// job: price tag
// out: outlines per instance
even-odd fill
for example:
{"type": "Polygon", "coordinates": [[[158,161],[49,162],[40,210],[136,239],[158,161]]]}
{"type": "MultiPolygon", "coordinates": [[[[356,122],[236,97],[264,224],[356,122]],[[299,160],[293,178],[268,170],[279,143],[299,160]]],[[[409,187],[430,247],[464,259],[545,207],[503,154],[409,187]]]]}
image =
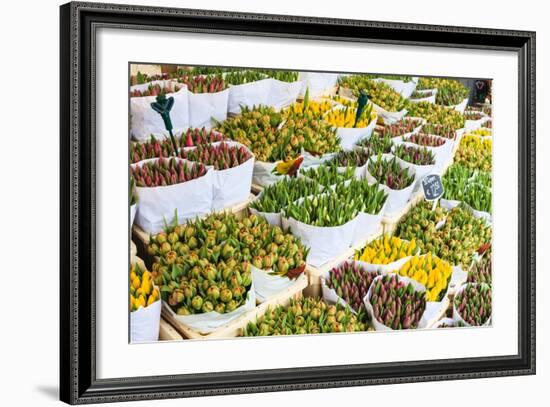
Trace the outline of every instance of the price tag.
{"type": "Polygon", "coordinates": [[[440,176],[436,174],[428,174],[423,178],[421,182],[424,195],[427,201],[434,201],[438,199],[442,196],[444,192],[444,188],[440,176]]]}

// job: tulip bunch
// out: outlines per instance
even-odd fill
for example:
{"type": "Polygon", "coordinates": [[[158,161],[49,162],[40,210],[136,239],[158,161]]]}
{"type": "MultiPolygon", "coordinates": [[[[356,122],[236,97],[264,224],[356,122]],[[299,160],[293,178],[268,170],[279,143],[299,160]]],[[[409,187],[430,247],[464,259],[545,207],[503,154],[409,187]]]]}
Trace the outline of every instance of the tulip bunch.
{"type": "Polygon", "coordinates": [[[168,159],[160,159],[135,165],[130,168],[130,174],[135,178],[137,187],[154,187],[174,185],[202,177],[206,174],[206,168],[201,164],[191,164],[182,160],[172,158],[168,159]]]}
{"type": "Polygon", "coordinates": [[[255,82],[267,78],[264,74],[254,70],[247,70],[245,71],[241,71],[229,72],[224,75],[225,83],[228,85],[238,85],[255,82]]]}
{"type": "Polygon", "coordinates": [[[491,241],[492,229],[484,220],[473,216],[469,209],[458,206],[449,211],[445,211],[438,207],[435,211],[431,211],[431,203],[425,202],[414,207],[398,225],[396,235],[404,239],[415,239],[422,253],[430,252],[440,258],[454,265],[459,265],[463,267],[468,267],[475,252],[484,244],[491,241]],[[445,220],[444,224],[438,228],[438,222],[445,220]]]}
{"type": "Polygon", "coordinates": [[[437,88],[438,92],[436,96],[436,103],[440,105],[450,106],[459,104],[466,98],[469,96],[469,89],[460,82],[456,80],[441,78],[425,77],[427,78],[420,78],[417,85],[417,89],[421,90],[424,89],[432,89],[437,88]]]}
{"type": "Polygon", "coordinates": [[[336,152],[340,150],[339,140],[335,130],[318,118],[314,118],[307,114],[282,114],[269,107],[260,106],[252,109],[244,108],[240,114],[223,122],[219,127],[222,134],[249,147],[259,161],[275,162],[297,157],[304,150],[314,155],[320,155],[331,152],[336,152]]]}
{"type": "Polygon", "coordinates": [[[365,128],[377,118],[377,114],[370,103],[366,107],[362,112],[358,120],[356,121],[357,109],[348,107],[334,109],[329,111],[324,118],[327,123],[334,127],[341,128],[365,128]]]}
{"type": "Polygon", "coordinates": [[[153,274],[156,284],[160,286],[163,299],[180,315],[185,315],[213,311],[220,313],[230,312],[242,305],[246,300],[252,281],[251,264],[269,272],[294,278],[304,270],[307,251],[296,237],[283,231],[280,227],[270,225],[262,218],[252,214],[240,220],[232,214],[219,213],[181,225],[169,225],[165,231],[151,237],[147,252],[156,259],[153,265],[153,274]]]}
{"type": "Polygon", "coordinates": [[[464,127],[465,120],[462,114],[453,108],[434,104],[423,101],[425,102],[409,103],[407,107],[408,113],[410,116],[421,117],[427,120],[427,122],[436,125],[441,125],[449,127],[456,130],[464,127]]]}
{"type": "Polygon", "coordinates": [[[491,173],[483,171],[473,170],[459,163],[451,165],[442,179],[445,191],[443,197],[446,199],[464,201],[477,210],[485,210],[483,209],[478,209],[479,205],[476,205],[475,199],[477,194],[484,195],[489,194],[488,201],[489,206],[491,199],[490,195],[492,183],[492,178],[491,173]]]}
{"type": "Polygon", "coordinates": [[[437,89],[444,86],[447,82],[447,80],[443,78],[431,77],[421,77],[418,81],[416,89],[418,90],[437,89]]]}
{"type": "Polygon", "coordinates": [[[441,300],[445,295],[452,273],[452,268],[450,264],[429,253],[425,255],[412,257],[408,262],[403,265],[399,271],[399,275],[411,278],[418,282],[426,287],[426,297],[427,301],[432,301],[436,302],[441,300]]]}
{"type": "Polygon", "coordinates": [[[160,296],[158,288],[154,286],[151,273],[147,270],[143,270],[137,263],[132,263],[130,267],[130,312],[136,311],[141,308],[144,308],[159,300],[160,296]]]}
{"type": "Polygon", "coordinates": [[[469,283],[454,297],[454,306],[458,313],[466,323],[472,326],[480,326],[486,323],[491,316],[492,312],[492,288],[487,284],[481,283],[475,284],[469,283]]]}
{"type": "Polygon", "coordinates": [[[465,120],[477,121],[485,117],[481,112],[473,111],[466,111],[463,113],[465,120]]]}
{"type": "Polygon", "coordinates": [[[214,66],[186,66],[182,68],[179,68],[173,76],[177,78],[188,75],[221,75],[228,72],[233,72],[240,71],[240,68],[234,68],[214,66]]]}
{"type": "Polygon", "coordinates": [[[156,96],[164,94],[165,95],[170,93],[174,93],[180,90],[182,86],[174,85],[168,83],[164,85],[157,83],[155,84],[151,84],[144,90],[135,90],[131,91],[130,96],[133,97],[156,96]]]}
{"type": "MultiPolygon", "coordinates": [[[[133,164],[143,160],[153,158],[166,158],[174,155],[174,148],[170,138],[158,139],[151,135],[150,139],[141,143],[130,143],[130,159],[133,164]]],[[[175,138],[177,147],[189,147],[221,141],[224,139],[220,133],[197,128],[191,129],[190,127],[186,132],[175,138]]]]}
{"type": "Polygon", "coordinates": [[[403,160],[412,164],[421,166],[426,165],[431,165],[435,164],[435,157],[432,151],[424,147],[420,147],[401,145],[395,147],[393,152],[395,156],[403,160]]]}
{"type": "Polygon", "coordinates": [[[428,134],[436,135],[448,139],[455,140],[457,135],[455,130],[453,126],[447,125],[441,125],[429,123],[424,124],[420,130],[421,133],[428,134]]]}
{"type": "Polygon", "coordinates": [[[395,157],[390,160],[385,160],[380,156],[375,160],[372,158],[368,165],[368,170],[371,176],[375,178],[377,182],[385,185],[393,190],[401,190],[410,186],[414,181],[415,177],[410,173],[408,168],[401,168],[395,158],[395,157]]]}
{"type": "Polygon", "coordinates": [[[150,140],[140,143],[130,143],[130,159],[133,164],[146,159],[155,158],[170,157],[174,155],[174,149],[170,139],[158,140],[152,134],[150,140]]]}
{"type": "Polygon", "coordinates": [[[348,151],[342,151],[336,154],[327,164],[332,165],[339,167],[360,167],[364,166],[372,155],[368,148],[359,149],[348,151]]]}
{"type": "Polygon", "coordinates": [[[371,136],[368,138],[363,139],[358,142],[357,145],[366,149],[374,155],[381,154],[390,153],[393,145],[392,140],[392,136],[384,132],[383,134],[377,132],[373,132],[371,136]]]}
{"type": "Polygon", "coordinates": [[[410,256],[416,253],[417,249],[416,243],[414,239],[409,242],[394,236],[385,235],[369,243],[362,249],[356,251],[354,258],[367,263],[385,265],[399,260],[405,257],[410,256]]]}
{"type": "Polygon", "coordinates": [[[301,171],[302,175],[316,182],[325,187],[326,187],[340,183],[350,179],[354,177],[354,167],[346,167],[342,172],[334,162],[331,163],[319,165],[318,167],[312,167],[301,171]]]}
{"type": "Polygon", "coordinates": [[[452,106],[460,104],[463,100],[469,96],[469,89],[464,86],[458,81],[450,81],[449,85],[442,87],[438,88],[438,92],[436,96],[436,103],[440,105],[447,106],[452,106]]]}
{"type": "Polygon", "coordinates": [[[284,82],[288,82],[289,83],[297,81],[299,76],[299,72],[295,71],[273,70],[262,69],[257,71],[266,75],[271,78],[284,82]]]}
{"type": "Polygon", "coordinates": [[[249,322],[242,332],[242,336],[300,335],[340,332],[354,332],[365,331],[368,327],[350,309],[339,304],[331,305],[322,300],[311,297],[305,297],[298,300],[292,299],[287,307],[280,305],[273,307],[269,307],[264,315],[253,322],[249,322]]]}
{"type": "Polygon", "coordinates": [[[471,178],[474,174],[474,171],[460,164],[453,164],[448,169],[442,179],[442,183],[444,187],[444,192],[443,199],[464,201],[464,192],[469,183],[471,178]]]}
{"type": "Polygon", "coordinates": [[[477,129],[470,132],[469,134],[471,134],[483,137],[492,136],[492,130],[489,128],[482,127],[482,128],[477,129]]]}
{"type": "Polygon", "coordinates": [[[472,181],[473,183],[477,183],[487,188],[491,188],[492,186],[492,174],[489,172],[478,170],[474,172],[474,175],[472,181]]]}
{"type": "Polygon", "coordinates": [[[427,91],[420,92],[417,90],[415,90],[411,95],[409,98],[410,99],[420,99],[427,98],[433,96],[434,92],[435,91],[427,91]]]}
{"type": "Polygon", "coordinates": [[[480,211],[491,213],[492,211],[492,190],[478,183],[473,182],[465,187],[463,197],[463,201],[474,209],[480,211]]]}
{"type": "Polygon", "coordinates": [[[437,147],[441,146],[445,144],[445,140],[439,137],[433,135],[422,133],[413,133],[405,139],[404,137],[403,140],[412,143],[422,146],[433,147],[437,147]]]}
{"type": "Polygon", "coordinates": [[[320,156],[329,153],[337,152],[341,150],[340,141],[339,137],[337,137],[336,130],[321,119],[314,118],[309,115],[302,115],[296,114],[287,116],[284,126],[279,131],[277,136],[280,140],[280,146],[274,149],[281,151],[280,156],[284,155],[288,144],[292,144],[295,139],[301,142],[301,148],[305,151],[315,156],[320,156]]]}
{"type": "Polygon", "coordinates": [[[338,266],[331,269],[326,283],[327,287],[334,290],[338,296],[344,300],[358,315],[362,321],[366,315],[366,311],[363,301],[373,281],[381,273],[377,272],[370,272],[356,262],[351,261],[347,261],[338,266]]]}
{"type": "Polygon", "coordinates": [[[379,214],[386,201],[388,194],[376,184],[369,184],[368,180],[364,179],[359,179],[353,178],[347,183],[338,184],[335,189],[336,194],[343,200],[346,202],[358,201],[358,211],[362,213],[373,214],[371,215],[379,214]]]}
{"type": "Polygon", "coordinates": [[[411,76],[401,75],[391,75],[371,74],[365,74],[367,75],[362,75],[370,79],[375,79],[379,78],[383,79],[401,81],[405,82],[409,82],[413,81],[411,76]]]}
{"type": "Polygon", "coordinates": [[[365,331],[368,327],[350,309],[339,304],[330,305],[322,300],[311,297],[305,297],[300,299],[292,299],[287,307],[280,305],[273,307],[269,307],[264,315],[260,317],[254,322],[250,322],[242,332],[242,336],[298,335],[328,333],[365,331]]]}
{"type": "Polygon", "coordinates": [[[404,136],[406,134],[412,133],[416,128],[422,125],[422,121],[415,119],[409,119],[405,120],[401,120],[396,123],[384,126],[382,132],[382,136],[391,138],[404,136]]]}
{"type": "Polygon", "coordinates": [[[179,137],[178,144],[180,148],[186,147],[190,147],[207,144],[225,140],[224,139],[223,135],[213,130],[207,130],[203,127],[204,128],[190,128],[184,133],[179,137]]]}
{"type": "Polygon", "coordinates": [[[362,205],[359,199],[344,199],[332,191],[327,192],[327,193],[306,198],[299,202],[293,202],[286,207],[283,212],[284,216],[288,218],[292,217],[298,221],[310,225],[320,227],[330,227],[343,225],[356,217],[362,205]]]}
{"type": "Polygon", "coordinates": [[[477,169],[489,172],[492,170],[492,139],[483,139],[479,137],[470,135],[466,135],[462,139],[459,147],[456,153],[454,161],[463,165],[471,169],[477,169]]]}
{"type": "Polygon", "coordinates": [[[250,207],[258,211],[268,213],[279,213],[292,202],[311,195],[316,195],[320,193],[320,185],[316,182],[303,178],[284,178],[284,179],[268,186],[264,189],[258,199],[252,202],[250,207]]]}
{"type": "Polygon", "coordinates": [[[226,89],[227,85],[225,81],[222,76],[218,75],[210,76],[199,75],[193,76],[187,75],[177,79],[177,82],[180,83],[185,84],[190,92],[197,94],[208,93],[213,93],[220,92],[226,89]]]}
{"type": "Polygon", "coordinates": [[[370,100],[387,111],[393,112],[402,110],[404,106],[405,101],[401,95],[388,85],[385,83],[372,81],[367,75],[350,75],[339,79],[339,85],[340,87],[349,89],[355,97],[359,97],[362,92],[366,92],[370,100]]]}
{"type": "Polygon", "coordinates": [[[162,74],[150,75],[142,73],[139,70],[136,75],[132,75],[130,78],[130,84],[131,86],[159,80],[163,80],[168,79],[168,74],[162,74]]]}
{"type": "Polygon", "coordinates": [[[222,142],[217,145],[200,145],[193,149],[185,149],[181,150],[179,156],[190,161],[198,162],[208,166],[213,166],[215,170],[224,170],[236,167],[244,163],[252,158],[252,154],[243,146],[231,146],[226,143],[222,142]]]}
{"type": "Polygon", "coordinates": [[[492,284],[492,263],[491,252],[486,253],[484,257],[478,261],[475,261],[472,266],[468,272],[467,282],[472,283],[484,283],[490,285],[492,284]]]}
{"type": "Polygon", "coordinates": [[[283,111],[283,115],[290,117],[304,116],[304,115],[308,116],[313,119],[318,119],[323,117],[329,111],[334,108],[333,104],[327,100],[319,101],[315,101],[306,99],[301,102],[296,102],[292,104],[283,111]]]}
{"type": "Polygon", "coordinates": [[[371,293],[369,301],[373,309],[373,316],[377,321],[394,330],[403,329],[412,329],[417,328],[426,307],[426,296],[424,292],[416,291],[414,287],[411,283],[406,283],[394,274],[386,274],[374,281],[371,286],[371,293]]]}

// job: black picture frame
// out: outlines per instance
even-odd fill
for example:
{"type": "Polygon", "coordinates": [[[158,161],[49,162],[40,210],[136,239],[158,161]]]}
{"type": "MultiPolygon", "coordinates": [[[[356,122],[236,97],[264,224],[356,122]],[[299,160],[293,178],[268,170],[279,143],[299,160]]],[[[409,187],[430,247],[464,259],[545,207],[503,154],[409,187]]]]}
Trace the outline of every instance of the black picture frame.
{"type": "Polygon", "coordinates": [[[60,150],[60,219],[60,399],[68,403],[75,404],[306,389],[442,380],[535,374],[535,41],[535,32],[305,17],[237,13],[229,12],[73,2],[60,6],[60,150]],[[107,379],[96,379],[95,304],[95,161],[95,29],[106,26],[137,30],[163,30],[328,40],[511,51],[517,52],[519,59],[519,119],[518,138],[519,154],[518,181],[519,224],[518,245],[519,352],[515,355],[431,361],[427,360],[399,363],[314,367],[222,373],[107,379]]]}

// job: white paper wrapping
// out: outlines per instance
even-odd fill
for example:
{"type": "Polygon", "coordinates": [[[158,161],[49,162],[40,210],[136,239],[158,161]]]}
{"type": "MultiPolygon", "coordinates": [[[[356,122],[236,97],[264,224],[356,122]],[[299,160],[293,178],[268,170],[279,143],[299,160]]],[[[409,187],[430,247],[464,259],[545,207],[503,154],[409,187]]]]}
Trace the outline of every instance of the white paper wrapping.
{"type": "Polygon", "coordinates": [[[272,163],[261,161],[255,160],[253,167],[253,176],[252,180],[253,184],[263,187],[270,185],[276,182],[282,178],[282,176],[274,174],[273,171],[279,162],[272,163]]]}
{"type": "Polygon", "coordinates": [[[251,108],[261,105],[268,105],[269,95],[272,83],[272,80],[268,79],[264,79],[239,85],[230,85],[229,89],[228,106],[228,113],[237,114],[241,112],[241,107],[244,106],[251,108]]]}
{"type": "Polygon", "coordinates": [[[204,127],[209,130],[216,124],[212,119],[218,122],[223,122],[227,117],[229,94],[229,89],[222,90],[224,91],[213,93],[200,93],[196,94],[191,92],[188,93],[189,105],[189,126],[201,128],[204,127]]]}
{"type": "MultiPolygon", "coordinates": [[[[270,225],[282,227],[281,216],[281,212],[274,213],[262,212],[257,210],[249,205],[248,209],[250,213],[255,214],[264,218],[265,218],[270,225]]],[[[263,191],[254,198],[254,201],[260,200],[262,196],[263,192],[263,191]]]]}
{"type": "MultiPolygon", "coordinates": [[[[150,187],[136,187],[139,203],[139,209],[136,216],[136,222],[146,233],[157,233],[163,230],[164,220],[169,223],[173,218],[176,212],[180,223],[188,219],[204,215],[211,212],[213,199],[213,174],[211,170],[207,170],[206,174],[199,178],[186,182],[168,186],[150,187]]],[[[143,165],[143,163],[158,159],[151,159],[142,161],[136,165],[143,165]]],[[[176,160],[187,161],[182,159],[176,160]]]]}
{"type": "MultiPolygon", "coordinates": [[[[398,157],[396,157],[397,162],[399,162],[400,166],[404,167],[409,168],[415,171],[416,175],[416,180],[418,184],[422,178],[426,175],[433,172],[436,167],[436,164],[430,165],[418,165],[410,163],[398,157]]],[[[409,146],[419,147],[411,143],[404,143],[409,146]]]]}
{"type": "Polygon", "coordinates": [[[303,81],[290,82],[290,83],[270,78],[271,85],[267,102],[268,105],[273,107],[277,110],[284,108],[295,102],[301,90],[303,85],[303,81]]]}
{"type": "MultiPolygon", "coordinates": [[[[164,123],[160,115],[152,109],[151,104],[156,101],[156,96],[146,96],[142,97],[130,97],[130,133],[132,138],[141,142],[148,140],[151,135],[161,139],[169,136],[164,123]]],[[[168,94],[165,96],[174,98],[174,104],[170,113],[172,124],[174,129],[182,129],[189,126],[189,116],[188,93],[187,87],[183,84],[176,84],[182,88],[177,92],[168,94]]],[[[174,85],[174,82],[167,80],[161,80],[139,85],[135,85],[130,88],[130,91],[137,90],[144,90],[148,88],[149,84],[174,85]]]]}
{"type": "MultiPolygon", "coordinates": [[[[238,166],[223,170],[218,170],[212,169],[213,189],[213,200],[212,209],[217,210],[227,208],[244,201],[248,199],[250,194],[254,164],[254,156],[247,147],[237,142],[227,141],[222,143],[224,143],[232,147],[234,146],[246,148],[251,155],[251,158],[238,166]]],[[[218,142],[213,144],[218,146],[222,142],[218,142]]]]}
{"type": "Polygon", "coordinates": [[[430,151],[431,151],[435,159],[435,164],[431,165],[421,166],[412,164],[402,159],[403,163],[416,168],[417,179],[420,180],[425,175],[435,170],[439,170],[447,165],[452,158],[452,153],[454,145],[453,140],[448,139],[435,135],[429,135],[431,136],[444,141],[444,143],[440,146],[435,147],[418,145],[409,141],[412,133],[401,138],[395,138],[391,140],[394,146],[404,145],[408,147],[413,147],[421,149],[425,148],[430,151]]]}
{"type": "Polygon", "coordinates": [[[130,230],[131,230],[133,225],[137,209],[137,204],[134,204],[130,206],[130,230]]]}
{"type": "Polygon", "coordinates": [[[380,230],[381,226],[382,219],[385,212],[386,204],[385,202],[380,211],[376,214],[372,214],[361,212],[357,215],[355,229],[352,241],[352,247],[361,246],[365,244],[367,240],[380,230]]]}
{"type": "Polygon", "coordinates": [[[298,80],[302,82],[302,87],[300,91],[300,96],[304,96],[308,88],[309,90],[309,96],[314,97],[331,95],[335,93],[338,78],[338,74],[333,73],[311,72],[300,72],[299,75],[298,80]]]}
{"type": "Polygon", "coordinates": [[[247,294],[247,298],[244,304],[232,311],[227,313],[221,314],[215,311],[204,313],[188,315],[186,316],[178,315],[167,305],[164,306],[172,316],[174,318],[183,324],[203,334],[207,334],[228,323],[249,311],[253,310],[256,305],[254,282],[251,285],[247,294]]]}
{"type": "Polygon", "coordinates": [[[287,277],[272,275],[268,274],[272,271],[267,271],[261,270],[253,266],[251,266],[252,277],[254,284],[256,299],[258,303],[262,303],[272,297],[293,286],[299,280],[307,279],[307,275],[303,273],[295,279],[290,279],[287,277]]]}
{"type": "Polygon", "coordinates": [[[373,106],[377,112],[379,117],[383,120],[384,124],[392,124],[397,122],[405,117],[407,113],[407,109],[402,109],[401,111],[395,112],[390,112],[381,107],[374,103],[373,102],[373,106]]]}
{"type": "Polygon", "coordinates": [[[409,99],[409,101],[413,103],[426,102],[434,104],[436,103],[437,89],[436,87],[435,89],[419,90],[417,90],[418,93],[429,94],[431,94],[431,96],[421,97],[422,98],[409,99]]]}
{"type": "MultiPolygon", "coordinates": [[[[349,151],[354,149],[356,144],[361,140],[370,137],[375,127],[376,127],[377,117],[370,122],[368,126],[361,128],[353,128],[339,127],[335,128],[337,136],[340,138],[340,145],[344,151],[349,151]]],[[[333,108],[343,110],[346,108],[338,107],[333,108]]]]}
{"type": "Polygon", "coordinates": [[[452,108],[462,113],[464,113],[465,110],[469,100],[469,98],[465,98],[462,102],[458,104],[453,106],[448,106],[452,108]]]}
{"type": "Polygon", "coordinates": [[[157,300],[156,302],[146,307],[139,308],[139,309],[130,313],[130,339],[131,343],[142,342],[150,342],[158,340],[160,319],[161,315],[161,301],[157,300]]]}
{"type": "Polygon", "coordinates": [[[465,131],[468,132],[481,128],[486,122],[490,120],[489,116],[485,116],[480,119],[476,120],[465,120],[465,131]]]}
{"type": "Polygon", "coordinates": [[[395,80],[383,78],[377,78],[372,81],[376,82],[380,82],[384,83],[388,85],[397,92],[401,94],[401,96],[405,98],[409,98],[416,88],[417,84],[418,78],[411,78],[414,80],[407,82],[400,80],[395,80]]]}
{"type": "Polygon", "coordinates": [[[318,267],[347,250],[351,245],[356,222],[356,217],[343,225],[331,227],[320,227],[305,224],[293,218],[288,218],[282,217],[282,224],[284,229],[290,228],[293,235],[300,238],[303,245],[310,248],[307,260],[307,263],[313,266],[318,267]]]}

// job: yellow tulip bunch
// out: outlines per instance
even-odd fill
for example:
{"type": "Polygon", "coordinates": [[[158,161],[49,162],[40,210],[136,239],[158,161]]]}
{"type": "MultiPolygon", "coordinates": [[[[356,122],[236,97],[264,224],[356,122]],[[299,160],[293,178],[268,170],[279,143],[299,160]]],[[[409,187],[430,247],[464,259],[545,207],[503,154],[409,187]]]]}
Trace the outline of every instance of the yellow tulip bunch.
{"type": "Polygon", "coordinates": [[[315,101],[309,100],[308,103],[306,112],[304,112],[304,102],[297,102],[289,106],[283,113],[286,116],[301,116],[305,113],[312,118],[320,118],[327,112],[333,108],[333,104],[328,100],[320,101],[315,101]]]}
{"type": "Polygon", "coordinates": [[[414,254],[417,247],[414,239],[409,242],[393,236],[384,235],[384,236],[371,242],[365,246],[365,248],[356,252],[355,256],[355,260],[360,260],[372,264],[379,264],[383,265],[388,264],[414,254]]]}
{"type": "MultiPolygon", "coordinates": [[[[325,121],[329,124],[335,127],[342,128],[350,128],[354,127],[355,122],[356,110],[355,108],[347,108],[342,109],[336,109],[329,111],[325,117],[325,121]]],[[[377,116],[376,111],[372,110],[372,105],[368,105],[368,106],[362,113],[360,118],[357,123],[357,128],[362,128],[367,127],[374,119],[375,121],[377,116]]]]}
{"type": "Polygon", "coordinates": [[[152,304],[160,299],[160,294],[158,288],[154,286],[152,276],[150,272],[141,268],[137,263],[132,263],[130,270],[130,312],[135,311],[142,307],[144,308],[152,304]]]}
{"type": "Polygon", "coordinates": [[[471,134],[466,134],[462,139],[460,143],[460,147],[469,148],[474,148],[479,150],[483,150],[490,153],[492,150],[492,139],[483,139],[471,134]]]}
{"type": "Polygon", "coordinates": [[[346,98],[339,95],[336,95],[332,97],[332,100],[342,105],[347,107],[351,107],[356,108],[357,106],[357,101],[353,99],[349,98],[346,98]]]}
{"type": "Polygon", "coordinates": [[[492,136],[492,130],[488,128],[480,128],[475,130],[474,130],[469,133],[470,134],[484,137],[488,136],[492,136]]]}
{"type": "Polygon", "coordinates": [[[406,263],[402,267],[399,271],[399,275],[411,278],[415,280],[426,287],[426,297],[427,301],[439,301],[441,297],[446,291],[447,286],[452,273],[452,268],[450,264],[429,253],[421,256],[414,256],[406,263]]]}

